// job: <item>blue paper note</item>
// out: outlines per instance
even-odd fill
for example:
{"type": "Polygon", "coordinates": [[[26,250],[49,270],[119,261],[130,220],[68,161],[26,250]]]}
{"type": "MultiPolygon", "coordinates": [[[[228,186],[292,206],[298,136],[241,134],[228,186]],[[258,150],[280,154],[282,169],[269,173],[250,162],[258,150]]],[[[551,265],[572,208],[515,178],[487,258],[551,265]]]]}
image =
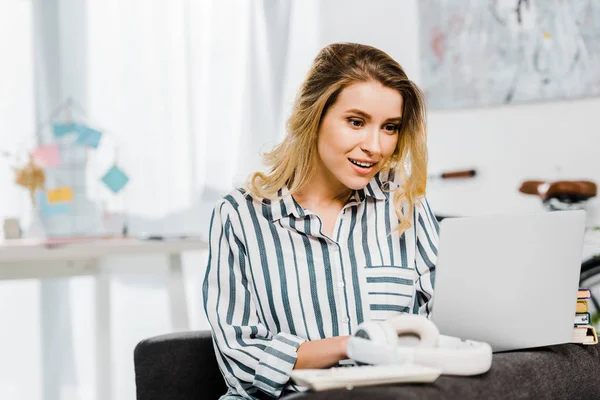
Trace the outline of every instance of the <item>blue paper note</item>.
{"type": "Polygon", "coordinates": [[[129,179],[123,170],[122,170],[115,165],[104,175],[101,179],[105,185],[115,193],[117,193],[128,183],[129,179]]]}
{"type": "Polygon", "coordinates": [[[77,141],[78,144],[90,147],[97,149],[102,136],[101,132],[88,127],[84,125],[77,125],[77,131],[79,135],[77,141]]]}
{"type": "Polygon", "coordinates": [[[74,133],[77,132],[78,125],[72,123],[68,124],[61,123],[59,124],[52,124],[54,136],[58,138],[66,135],[70,133],[74,133]]]}
{"type": "Polygon", "coordinates": [[[42,217],[52,217],[54,216],[68,213],[70,209],[69,203],[59,203],[51,204],[48,202],[47,193],[41,189],[36,192],[36,197],[42,217]]]}

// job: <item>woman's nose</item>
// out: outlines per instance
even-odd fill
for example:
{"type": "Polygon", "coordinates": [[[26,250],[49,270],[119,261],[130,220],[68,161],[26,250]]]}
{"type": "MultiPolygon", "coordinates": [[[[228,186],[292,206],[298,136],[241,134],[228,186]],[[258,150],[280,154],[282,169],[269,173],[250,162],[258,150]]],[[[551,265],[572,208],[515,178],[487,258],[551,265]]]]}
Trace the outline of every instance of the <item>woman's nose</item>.
{"type": "Polygon", "coordinates": [[[364,134],[363,141],[361,145],[362,150],[371,154],[381,154],[381,148],[379,130],[377,129],[370,129],[364,134]]]}

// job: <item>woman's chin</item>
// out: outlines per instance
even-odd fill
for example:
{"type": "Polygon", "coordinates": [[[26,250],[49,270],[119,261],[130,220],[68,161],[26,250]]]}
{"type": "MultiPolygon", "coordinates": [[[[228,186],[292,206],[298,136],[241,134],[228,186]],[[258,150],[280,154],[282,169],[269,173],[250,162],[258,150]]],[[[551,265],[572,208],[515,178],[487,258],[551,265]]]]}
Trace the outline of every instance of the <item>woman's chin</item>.
{"type": "Polygon", "coordinates": [[[363,189],[368,185],[372,178],[369,174],[368,176],[356,177],[349,177],[343,180],[344,185],[350,189],[355,190],[359,190],[363,189]]]}

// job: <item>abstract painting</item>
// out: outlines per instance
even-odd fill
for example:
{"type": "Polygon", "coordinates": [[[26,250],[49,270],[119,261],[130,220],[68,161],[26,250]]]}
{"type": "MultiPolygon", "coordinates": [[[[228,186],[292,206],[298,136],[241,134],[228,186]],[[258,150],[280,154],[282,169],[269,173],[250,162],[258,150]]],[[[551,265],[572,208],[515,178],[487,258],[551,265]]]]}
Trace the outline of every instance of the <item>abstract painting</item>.
{"type": "Polygon", "coordinates": [[[433,109],[459,108],[576,98],[600,95],[600,0],[419,0],[421,84],[426,94],[429,107],[433,109]]]}

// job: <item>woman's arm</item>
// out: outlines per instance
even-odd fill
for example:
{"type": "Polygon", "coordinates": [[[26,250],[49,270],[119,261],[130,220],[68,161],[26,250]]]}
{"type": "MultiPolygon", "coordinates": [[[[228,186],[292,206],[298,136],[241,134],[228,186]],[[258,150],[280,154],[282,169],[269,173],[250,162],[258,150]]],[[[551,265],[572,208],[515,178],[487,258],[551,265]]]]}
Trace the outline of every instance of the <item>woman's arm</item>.
{"type": "Polygon", "coordinates": [[[415,218],[413,222],[416,230],[416,245],[417,249],[415,257],[415,266],[418,276],[415,283],[417,294],[414,313],[418,310],[418,314],[429,317],[433,303],[434,282],[435,278],[435,271],[437,260],[437,248],[439,237],[439,225],[427,201],[424,197],[419,204],[415,208],[415,218]]]}
{"type": "Polygon", "coordinates": [[[274,398],[278,398],[289,381],[291,372],[297,360],[297,349],[305,340],[300,337],[283,332],[271,332],[262,321],[266,318],[261,318],[262,310],[258,309],[253,298],[247,273],[248,260],[244,250],[244,243],[235,232],[239,228],[235,210],[228,200],[219,200],[211,217],[209,241],[209,256],[203,288],[204,309],[212,329],[212,333],[217,359],[226,382],[232,392],[244,398],[263,398],[259,390],[274,398]]]}
{"type": "Polygon", "coordinates": [[[293,369],[316,369],[330,367],[334,365],[339,361],[347,358],[347,354],[346,349],[349,336],[338,336],[319,340],[307,341],[301,344],[297,351],[297,359],[293,369]]]}

